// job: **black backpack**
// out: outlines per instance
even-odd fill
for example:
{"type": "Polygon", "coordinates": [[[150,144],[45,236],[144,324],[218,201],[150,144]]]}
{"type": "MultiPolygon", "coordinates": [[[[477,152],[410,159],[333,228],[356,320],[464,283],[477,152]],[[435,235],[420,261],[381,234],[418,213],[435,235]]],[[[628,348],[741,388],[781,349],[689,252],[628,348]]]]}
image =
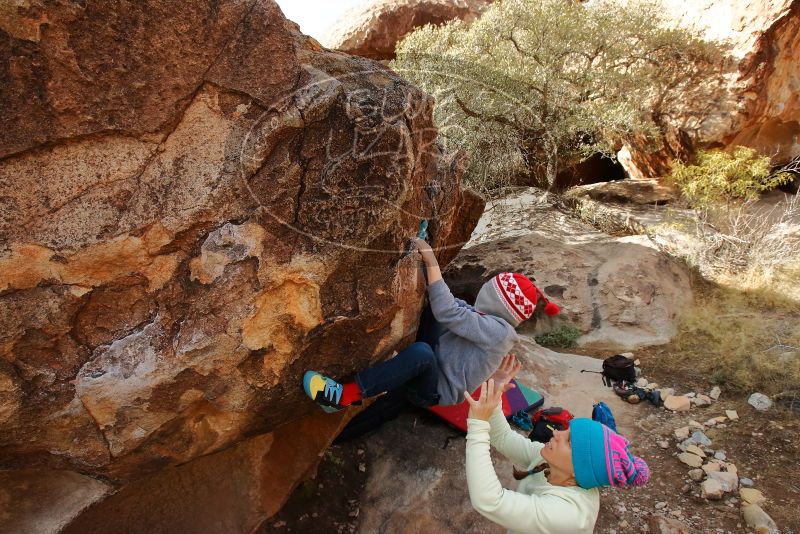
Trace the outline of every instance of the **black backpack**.
{"type": "MultiPolygon", "coordinates": [[[[602,366],[603,370],[600,374],[602,374],[603,383],[609,387],[618,382],[624,382],[633,383],[636,379],[635,367],[634,360],[620,354],[606,358],[603,362],[602,366]]],[[[594,371],[582,370],[581,372],[596,372],[594,371]]]]}

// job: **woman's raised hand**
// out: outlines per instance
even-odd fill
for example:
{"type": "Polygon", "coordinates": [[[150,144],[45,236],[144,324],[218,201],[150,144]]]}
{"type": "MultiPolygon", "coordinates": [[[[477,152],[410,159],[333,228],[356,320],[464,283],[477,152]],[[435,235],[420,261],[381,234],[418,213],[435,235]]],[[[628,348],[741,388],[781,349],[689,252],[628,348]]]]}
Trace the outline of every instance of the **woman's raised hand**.
{"type": "Polygon", "coordinates": [[[501,400],[504,388],[498,385],[496,388],[494,379],[491,378],[482,384],[480,394],[477,400],[472,397],[469,392],[465,391],[464,396],[470,406],[468,417],[474,419],[478,419],[487,421],[501,400]]]}
{"type": "Polygon", "coordinates": [[[496,385],[502,392],[507,391],[515,387],[515,385],[510,382],[522,368],[522,365],[513,354],[508,354],[503,359],[500,365],[490,378],[494,379],[496,385]]]}

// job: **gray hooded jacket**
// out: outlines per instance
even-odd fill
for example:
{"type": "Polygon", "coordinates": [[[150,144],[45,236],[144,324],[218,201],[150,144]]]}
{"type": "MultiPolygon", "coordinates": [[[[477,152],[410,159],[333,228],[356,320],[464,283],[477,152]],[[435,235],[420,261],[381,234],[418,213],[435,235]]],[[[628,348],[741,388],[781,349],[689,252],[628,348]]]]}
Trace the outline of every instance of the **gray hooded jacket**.
{"type": "Polygon", "coordinates": [[[431,310],[435,318],[446,330],[439,339],[436,354],[440,373],[438,387],[439,405],[453,405],[463,401],[463,391],[472,392],[496,370],[504,356],[512,349],[518,338],[515,330],[516,322],[495,296],[490,283],[484,284],[475,303],[483,314],[462,300],[454,298],[443,279],[428,286],[431,310]]]}

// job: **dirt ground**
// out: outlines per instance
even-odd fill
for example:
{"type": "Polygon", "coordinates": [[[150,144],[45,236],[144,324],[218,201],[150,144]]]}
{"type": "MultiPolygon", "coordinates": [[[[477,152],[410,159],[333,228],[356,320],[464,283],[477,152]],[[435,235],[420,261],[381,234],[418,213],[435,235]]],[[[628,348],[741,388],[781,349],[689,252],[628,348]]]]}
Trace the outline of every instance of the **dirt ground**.
{"type": "MultiPolygon", "coordinates": [[[[600,513],[595,532],[605,534],[648,533],[647,521],[653,514],[677,518],[689,527],[689,532],[721,534],[750,532],[742,518],[737,494],[729,494],[721,501],[707,501],[699,496],[699,483],[691,481],[687,475],[689,468],[677,459],[677,441],[672,434],[673,430],[695,420],[702,423],[731,409],[737,410],[741,420],[705,430],[715,451],[724,451],[728,461],[737,465],[739,477],[749,477],[768,500],[762,506],[785,534],[800,533],[800,416],[775,407],[764,413],[757,412],[746,403],[746,398],[727,394],[724,390],[720,400],[708,407],[694,407],[684,414],[675,414],[643,403],[636,406],[635,428],[627,433],[637,453],[649,462],[652,481],[644,488],[624,491],[607,489],[602,492],[600,513]],[[662,449],[658,441],[667,441],[670,447],[662,449]]],[[[266,523],[261,532],[346,533],[359,532],[359,509],[370,465],[366,451],[372,433],[352,441],[334,445],[326,453],[319,467],[316,478],[301,485],[292,495],[282,511],[266,523]]],[[[665,387],[673,387],[680,393],[690,392],[707,393],[712,387],[705,378],[658,369],[658,349],[637,351],[646,378],[665,387]]],[[[573,353],[589,352],[570,349],[573,353]]]]}

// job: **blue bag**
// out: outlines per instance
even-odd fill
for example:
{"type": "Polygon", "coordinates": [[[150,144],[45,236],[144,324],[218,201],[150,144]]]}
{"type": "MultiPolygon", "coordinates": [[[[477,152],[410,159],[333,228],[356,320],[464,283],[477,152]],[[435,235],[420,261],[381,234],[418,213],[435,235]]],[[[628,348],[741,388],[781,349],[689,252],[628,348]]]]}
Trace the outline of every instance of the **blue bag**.
{"type": "Polygon", "coordinates": [[[603,402],[601,401],[593,405],[592,419],[605,425],[612,430],[616,432],[617,429],[614,417],[609,407],[603,402]]]}

